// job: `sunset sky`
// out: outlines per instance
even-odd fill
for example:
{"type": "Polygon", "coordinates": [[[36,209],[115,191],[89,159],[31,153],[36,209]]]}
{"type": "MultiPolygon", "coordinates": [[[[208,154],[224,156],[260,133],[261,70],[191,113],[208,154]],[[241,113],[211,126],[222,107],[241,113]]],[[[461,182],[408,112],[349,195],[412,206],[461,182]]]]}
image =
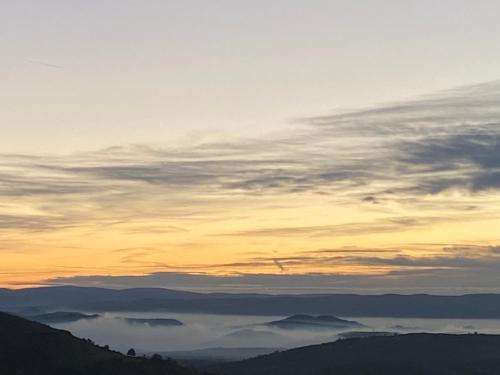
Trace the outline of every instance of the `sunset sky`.
{"type": "Polygon", "coordinates": [[[500,291],[500,91],[499,2],[459,0],[301,1],[290,0],[260,1],[95,1],[19,0],[0,4],[0,104],[0,288],[69,284],[115,287],[148,286],[201,290],[294,292],[349,291],[372,293],[381,291],[453,293],[471,291],[500,291]]]}

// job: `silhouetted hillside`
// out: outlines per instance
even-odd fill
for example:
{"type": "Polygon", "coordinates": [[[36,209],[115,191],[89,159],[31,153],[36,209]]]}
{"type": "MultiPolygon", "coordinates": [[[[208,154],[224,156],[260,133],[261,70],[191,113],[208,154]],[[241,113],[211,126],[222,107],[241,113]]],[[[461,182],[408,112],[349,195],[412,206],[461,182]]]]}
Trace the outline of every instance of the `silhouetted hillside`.
{"type": "Polygon", "coordinates": [[[129,357],[97,346],[87,340],[75,338],[68,332],[61,330],[57,330],[41,324],[8,314],[0,313],[0,374],[11,375],[139,375],[191,375],[195,374],[193,370],[181,366],[174,361],[157,358],[150,359],[129,357]]]}
{"type": "Polygon", "coordinates": [[[325,344],[305,347],[267,355],[243,361],[223,364],[213,368],[224,375],[387,375],[498,375],[500,371],[500,335],[456,335],[434,334],[407,334],[409,335],[379,336],[347,339],[325,344]]]}
{"type": "Polygon", "coordinates": [[[275,352],[279,349],[275,348],[253,347],[243,348],[237,348],[215,347],[213,348],[208,348],[195,350],[177,351],[163,352],[159,354],[181,361],[186,360],[211,360],[214,362],[224,362],[241,360],[259,356],[275,352]]]}
{"type": "Polygon", "coordinates": [[[158,311],[256,315],[289,315],[298,313],[316,315],[388,317],[455,318],[500,318],[500,294],[474,294],[458,296],[410,295],[398,295],[394,294],[378,295],[335,294],[331,295],[266,295],[252,294],[196,293],[155,288],[115,290],[96,288],[69,287],[51,287],[14,290],[0,289],[0,309],[19,312],[44,310],[103,311],[158,311]]]}
{"type": "MultiPolygon", "coordinates": [[[[278,350],[277,348],[261,348],[257,347],[241,348],[235,348],[215,347],[213,348],[209,348],[187,351],[160,352],[160,354],[173,359],[180,363],[197,369],[201,371],[209,369],[215,365],[219,365],[223,363],[242,360],[255,357],[266,354],[272,353],[278,350]]],[[[211,371],[210,371],[210,375],[219,375],[211,371]]]]}

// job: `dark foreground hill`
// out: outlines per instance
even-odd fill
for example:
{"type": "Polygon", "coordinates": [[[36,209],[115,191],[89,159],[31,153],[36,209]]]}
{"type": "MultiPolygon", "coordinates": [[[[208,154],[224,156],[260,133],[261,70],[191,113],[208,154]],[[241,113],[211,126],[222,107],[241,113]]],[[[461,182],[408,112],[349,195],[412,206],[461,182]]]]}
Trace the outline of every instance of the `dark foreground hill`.
{"type": "Polygon", "coordinates": [[[183,367],[174,361],[157,358],[150,359],[129,357],[97,346],[86,340],[76,338],[66,331],[57,330],[41,324],[8,314],[0,313],[0,374],[11,375],[137,375],[195,375],[193,370],[183,367]]]}
{"type": "Polygon", "coordinates": [[[500,375],[500,335],[456,335],[434,334],[407,334],[409,335],[381,336],[347,339],[325,344],[305,347],[272,354],[238,362],[223,364],[212,369],[226,375],[387,375],[500,375]]]}

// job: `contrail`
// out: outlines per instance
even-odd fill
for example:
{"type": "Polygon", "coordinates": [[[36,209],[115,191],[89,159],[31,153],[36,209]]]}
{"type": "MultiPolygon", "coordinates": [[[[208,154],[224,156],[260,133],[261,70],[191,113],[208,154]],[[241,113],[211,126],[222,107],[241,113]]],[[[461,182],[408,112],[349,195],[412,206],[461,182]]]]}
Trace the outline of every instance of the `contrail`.
{"type": "Polygon", "coordinates": [[[28,63],[34,64],[41,65],[52,68],[59,69],[64,69],[64,67],[62,66],[53,64],[40,61],[32,60],[27,60],[28,63]]]}

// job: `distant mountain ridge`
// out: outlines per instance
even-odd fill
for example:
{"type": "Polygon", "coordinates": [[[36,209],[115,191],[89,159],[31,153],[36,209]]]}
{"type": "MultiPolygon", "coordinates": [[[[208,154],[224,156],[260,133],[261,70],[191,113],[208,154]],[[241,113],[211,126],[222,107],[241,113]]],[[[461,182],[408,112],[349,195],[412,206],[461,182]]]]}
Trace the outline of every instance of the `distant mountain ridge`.
{"type": "Polygon", "coordinates": [[[304,314],[296,314],[283,319],[266,323],[266,325],[283,329],[288,329],[292,330],[297,329],[341,329],[346,328],[363,327],[363,325],[355,321],[346,320],[330,315],[325,315],[315,316],[304,314]]]}
{"type": "Polygon", "coordinates": [[[199,293],[156,288],[141,288],[117,290],[68,286],[14,290],[0,289],[0,309],[11,311],[19,311],[25,309],[71,310],[100,312],[109,311],[149,311],[194,312],[199,313],[286,316],[299,312],[314,315],[330,315],[352,317],[370,316],[375,317],[463,318],[477,319],[484,318],[500,319],[500,294],[473,294],[457,296],[444,296],[420,294],[410,295],[387,294],[381,295],[332,294],[304,295],[273,295],[257,294],[199,293]]]}
{"type": "Polygon", "coordinates": [[[27,318],[34,321],[46,324],[51,324],[64,323],[75,322],[81,320],[85,320],[98,318],[101,315],[95,314],[85,314],[77,312],[66,312],[56,311],[58,312],[53,312],[35,315],[29,316],[24,316],[27,318]]]}
{"type": "Polygon", "coordinates": [[[182,322],[176,319],[164,318],[126,318],[128,317],[122,319],[128,323],[131,324],[148,325],[152,327],[161,326],[183,326],[182,322]]]}

